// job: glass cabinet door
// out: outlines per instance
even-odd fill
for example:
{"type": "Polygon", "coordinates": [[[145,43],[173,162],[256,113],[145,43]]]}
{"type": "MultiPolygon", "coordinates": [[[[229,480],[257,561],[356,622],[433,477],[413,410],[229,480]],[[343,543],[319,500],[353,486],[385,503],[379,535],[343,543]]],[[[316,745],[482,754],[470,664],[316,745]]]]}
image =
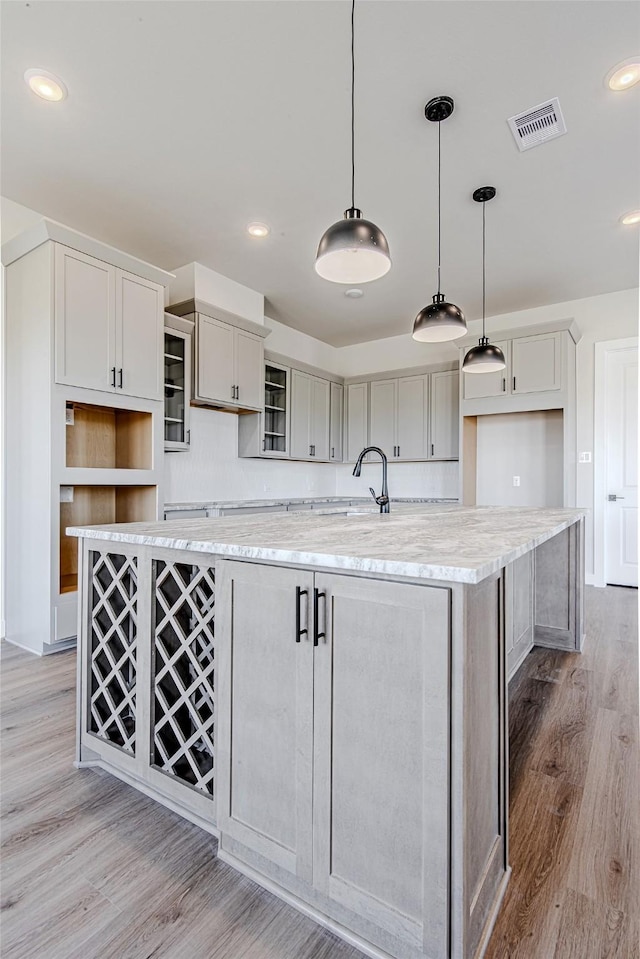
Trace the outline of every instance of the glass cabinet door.
{"type": "Polygon", "coordinates": [[[187,449],[189,445],[188,416],[190,397],[190,376],[189,334],[165,329],[164,346],[164,434],[166,450],[187,449]]]}
{"type": "Polygon", "coordinates": [[[263,453],[288,455],[288,412],[289,398],[288,369],[267,363],[265,367],[265,396],[263,453]]]}

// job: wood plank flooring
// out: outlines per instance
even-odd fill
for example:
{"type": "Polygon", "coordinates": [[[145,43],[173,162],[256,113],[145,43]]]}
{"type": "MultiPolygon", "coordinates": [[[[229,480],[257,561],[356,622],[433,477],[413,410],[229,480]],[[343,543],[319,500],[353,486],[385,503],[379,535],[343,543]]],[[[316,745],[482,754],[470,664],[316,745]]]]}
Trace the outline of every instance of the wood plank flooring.
{"type": "MultiPolygon", "coordinates": [[[[100,770],[74,770],[75,654],[71,652],[40,659],[2,643],[2,871],[1,954],[4,959],[358,959],[362,955],[215,858],[215,839],[100,770]]],[[[583,655],[535,649],[510,685],[511,803],[510,857],[514,872],[486,954],[487,959],[640,959],[638,919],[640,896],[640,786],[638,726],[637,592],[609,586],[606,590],[587,589],[587,644],[583,655]]]]}

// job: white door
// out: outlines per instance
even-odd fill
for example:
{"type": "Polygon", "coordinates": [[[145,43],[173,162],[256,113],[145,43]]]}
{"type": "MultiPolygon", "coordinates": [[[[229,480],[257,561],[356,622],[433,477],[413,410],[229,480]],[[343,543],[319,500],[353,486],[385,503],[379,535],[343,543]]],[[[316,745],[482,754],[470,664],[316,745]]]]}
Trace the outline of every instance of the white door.
{"type": "Polygon", "coordinates": [[[307,459],[311,457],[310,425],[312,396],[311,392],[312,376],[297,370],[292,370],[291,381],[290,449],[292,458],[301,459],[307,459]]]}
{"type": "Polygon", "coordinates": [[[370,388],[370,444],[381,448],[386,454],[388,459],[396,458],[397,443],[396,434],[398,382],[396,379],[373,381],[370,388]]]}
{"type": "Polygon", "coordinates": [[[397,436],[396,457],[405,460],[424,460],[427,456],[428,408],[428,375],[423,375],[399,378],[397,390],[397,436]]]}
{"type": "Polygon", "coordinates": [[[324,461],[329,461],[330,399],[330,385],[329,381],[313,376],[311,386],[311,403],[310,436],[313,458],[324,461]]]}
{"type": "Polygon", "coordinates": [[[57,383],[111,392],[116,384],[116,348],[114,322],[115,270],[112,266],[80,252],[56,244],[55,257],[55,345],[56,364],[55,377],[57,383]]]}
{"type": "Polygon", "coordinates": [[[606,382],[606,492],[605,583],[637,587],[638,583],[637,450],[638,410],[638,367],[637,348],[607,351],[605,372],[606,382]]]}
{"type": "Polygon", "coordinates": [[[116,274],[116,307],[115,311],[117,367],[117,388],[127,395],[160,400],[163,396],[163,366],[162,362],[164,335],[164,287],[117,269],[116,274]]]}
{"type": "Polygon", "coordinates": [[[262,338],[249,332],[238,330],[236,334],[236,396],[240,407],[261,409],[263,404],[264,378],[264,358],[262,338]]]}
{"type": "Polygon", "coordinates": [[[197,342],[198,396],[202,399],[234,404],[235,398],[234,357],[234,330],[231,326],[199,314],[197,330],[197,342]]]}

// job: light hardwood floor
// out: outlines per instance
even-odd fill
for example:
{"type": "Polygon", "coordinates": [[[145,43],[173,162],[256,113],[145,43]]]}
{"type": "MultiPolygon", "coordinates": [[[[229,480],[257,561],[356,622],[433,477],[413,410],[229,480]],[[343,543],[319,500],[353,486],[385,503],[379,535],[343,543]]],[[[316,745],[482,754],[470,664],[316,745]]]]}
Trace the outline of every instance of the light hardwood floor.
{"type": "MultiPolygon", "coordinates": [[[[362,955],[215,858],[215,840],[102,771],[73,769],[75,654],[64,652],[42,660],[2,643],[2,900],[1,955],[5,959],[358,959],[362,955]]],[[[587,589],[587,644],[583,656],[536,649],[525,662],[510,687],[512,877],[486,959],[638,959],[640,879],[637,616],[637,592],[609,586],[606,590],[587,589]]]]}

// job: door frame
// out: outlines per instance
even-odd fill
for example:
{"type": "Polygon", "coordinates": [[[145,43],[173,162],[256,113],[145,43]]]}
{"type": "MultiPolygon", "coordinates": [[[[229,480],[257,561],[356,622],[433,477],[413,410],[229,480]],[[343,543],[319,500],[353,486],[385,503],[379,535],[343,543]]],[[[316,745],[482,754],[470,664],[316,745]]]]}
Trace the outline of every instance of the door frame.
{"type": "Polygon", "coordinates": [[[607,354],[634,349],[638,350],[638,336],[594,343],[594,452],[593,529],[594,571],[593,586],[606,587],[605,568],[605,526],[606,518],[605,501],[607,485],[606,446],[606,370],[607,354]]]}

